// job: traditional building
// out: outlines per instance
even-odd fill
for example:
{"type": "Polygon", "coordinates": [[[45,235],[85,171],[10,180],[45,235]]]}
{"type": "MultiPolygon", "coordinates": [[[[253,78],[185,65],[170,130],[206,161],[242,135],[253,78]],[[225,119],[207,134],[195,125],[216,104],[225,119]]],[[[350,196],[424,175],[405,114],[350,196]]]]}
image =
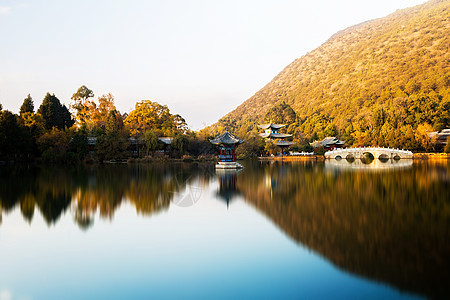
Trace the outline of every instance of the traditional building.
{"type": "Polygon", "coordinates": [[[328,150],[332,150],[337,148],[341,148],[344,146],[345,142],[346,141],[339,140],[338,138],[334,137],[327,137],[320,141],[315,141],[309,144],[312,144],[310,145],[316,148],[321,146],[328,150]]]}
{"type": "Polygon", "coordinates": [[[447,138],[450,137],[450,129],[446,128],[448,129],[444,129],[439,132],[432,132],[428,133],[429,138],[435,143],[438,144],[446,145],[447,143],[447,138]]]}
{"type": "Polygon", "coordinates": [[[279,130],[285,126],[284,124],[275,124],[269,123],[271,124],[266,124],[258,125],[259,128],[266,130],[264,131],[266,132],[258,134],[262,137],[266,139],[266,141],[270,141],[274,142],[274,144],[281,148],[282,153],[283,153],[285,149],[296,143],[288,141],[284,141],[284,139],[292,136],[291,134],[287,134],[279,133],[279,130]]]}
{"type": "Polygon", "coordinates": [[[216,169],[234,169],[243,168],[243,166],[236,162],[236,157],[235,150],[238,145],[244,142],[244,140],[242,140],[230,133],[226,130],[225,132],[214,139],[209,141],[218,147],[219,151],[219,161],[217,165],[216,164],[216,169]]]}

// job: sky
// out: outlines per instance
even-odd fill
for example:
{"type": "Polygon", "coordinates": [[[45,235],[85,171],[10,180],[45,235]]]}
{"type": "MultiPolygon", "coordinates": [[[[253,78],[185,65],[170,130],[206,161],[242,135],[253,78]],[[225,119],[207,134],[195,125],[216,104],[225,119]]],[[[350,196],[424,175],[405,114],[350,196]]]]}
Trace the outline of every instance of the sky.
{"type": "Polygon", "coordinates": [[[174,0],[149,1],[79,0],[23,0],[0,0],[0,102],[4,108],[17,113],[25,97],[30,93],[37,109],[47,92],[54,93],[66,106],[71,104],[71,97],[82,84],[94,91],[95,98],[107,93],[114,94],[116,107],[123,113],[130,112],[138,101],[151,100],[168,106],[171,112],[183,116],[191,129],[198,130],[215,122],[257,92],[291,62],[319,46],[338,30],[372,19],[383,17],[399,9],[421,4],[425,0],[311,0],[307,1],[265,0],[190,1],[174,0]]]}

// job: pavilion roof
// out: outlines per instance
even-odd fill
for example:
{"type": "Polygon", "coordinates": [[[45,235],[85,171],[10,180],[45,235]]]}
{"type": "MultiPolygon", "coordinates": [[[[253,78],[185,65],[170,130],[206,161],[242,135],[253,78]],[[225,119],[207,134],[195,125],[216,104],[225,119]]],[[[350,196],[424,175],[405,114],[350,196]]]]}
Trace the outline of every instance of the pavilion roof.
{"type": "Polygon", "coordinates": [[[158,140],[167,145],[170,145],[172,143],[173,139],[172,137],[159,137],[158,140]]]}
{"type": "Polygon", "coordinates": [[[344,145],[345,143],[346,142],[338,139],[339,138],[333,137],[326,137],[321,141],[314,141],[314,142],[310,144],[315,147],[322,146],[340,145],[344,145]]]}
{"type": "Polygon", "coordinates": [[[262,124],[257,126],[263,129],[268,129],[269,127],[273,129],[279,129],[285,126],[285,124],[276,124],[271,123],[267,124],[262,124]]]}
{"type": "Polygon", "coordinates": [[[275,138],[273,139],[281,138],[285,138],[290,137],[293,135],[291,134],[274,133],[260,133],[259,135],[263,138],[275,138]]]}
{"type": "Polygon", "coordinates": [[[224,133],[216,137],[215,139],[209,141],[211,142],[211,143],[216,145],[225,144],[240,144],[244,142],[244,140],[239,139],[239,138],[227,131],[224,132],[224,133]]]}
{"type": "Polygon", "coordinates": [[[276,141],[275,143],[276,145],[281,147],[294,145],[295,144],[294,142],[286,141],[276,141]]]}

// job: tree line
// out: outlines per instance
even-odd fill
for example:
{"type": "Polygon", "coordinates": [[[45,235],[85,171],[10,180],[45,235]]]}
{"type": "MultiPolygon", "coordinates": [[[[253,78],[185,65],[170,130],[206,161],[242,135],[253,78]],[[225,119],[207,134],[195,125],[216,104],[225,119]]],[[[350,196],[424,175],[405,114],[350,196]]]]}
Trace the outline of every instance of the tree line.
{"type": "Polygon", "coordinates": [[[125,159],[132,157],[152,157],[161,153],[163,145],[157,138],[162,137],[169,137],[173,138],[168,155],[175,158],[180,158],[186,155],[197,156],[215,154],[215,148],[209,144],[209,137],[192,131],[188,127],[184,119],[178,114],[172,114],[167,106],[149,100],[145,100],[137,102],[134,109],[129,114],[119,112],[114,103],[114,96],[109,93],[100,96],[95,100],[93,91],[83,85],[72,95],[68,108],[55,94],[47,93],[44,98],[41,105],[35,110],[33,99],[30,94],[24,99],[18,115],[5,109],[0,105],[0,161],[40,161],[48,163],[68,163],[86,161],[99,161],[125,159]],[[138,141],[134,146],[130,144],[130,140],[138,141]],[[89,144],[89,139],[94,142],[89,144]]]}

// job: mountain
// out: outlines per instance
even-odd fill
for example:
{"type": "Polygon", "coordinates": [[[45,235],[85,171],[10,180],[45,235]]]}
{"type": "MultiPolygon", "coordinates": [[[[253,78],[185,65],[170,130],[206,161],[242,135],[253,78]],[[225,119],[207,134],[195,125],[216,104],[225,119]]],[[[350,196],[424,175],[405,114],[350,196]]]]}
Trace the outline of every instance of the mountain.
{"type": "Polygon", "coordinates": [[[336,135],[346,140],[348,144],[373,144],[389,146],[408,146],[412,148],[420,147],[421,137],[426,136],[425,132],[444,129],[450,125],[450,56],[449,52],[450,22],[449,8],[450,1],[435,0],[410,8],[399,10],[386,17],[362,23],[338,32],[318,48],[292,62],[270,82],[253,96],[222,118],[210,128],[215,134],[226,127],[244,137],[258,130],[255,125],[265,121],[286,122],[282,115],[275,113],[282,107],[290,106],[296,113],[295,122],[288,122],[287,131],[294,134],[295,139],[308,139],[321,138],[328,135],[336,135]]]}

